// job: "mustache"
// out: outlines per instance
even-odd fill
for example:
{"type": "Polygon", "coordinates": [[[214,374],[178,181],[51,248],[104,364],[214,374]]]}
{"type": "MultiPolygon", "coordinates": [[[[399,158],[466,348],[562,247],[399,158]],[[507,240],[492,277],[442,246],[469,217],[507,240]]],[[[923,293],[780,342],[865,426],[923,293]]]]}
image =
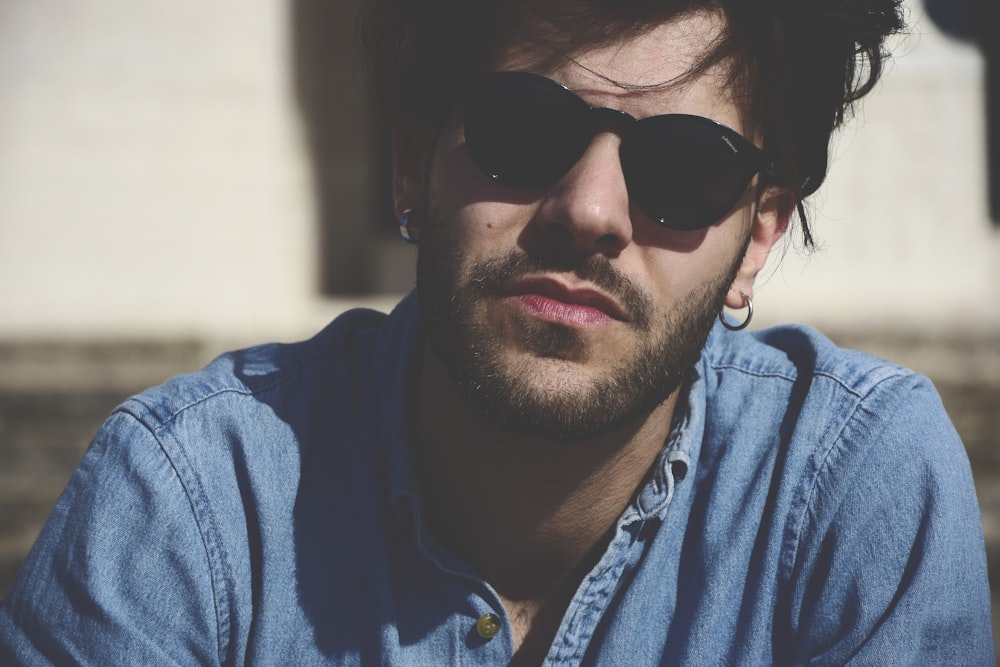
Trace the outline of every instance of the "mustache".
{"type": "Polygon", "coordinates": [[[525,275],[533,273],[571,273],[581,280],[589,282],[618,300],[625,309],[628,316],[640,329],[647,329],[651,325],[655,308],[652,296],[619,270],[604,256],[594,255],[573,259],[554,256],[538,256],[515,250],[504,256],[492,258],[475,264],[471,270],[471,284],[479,291],[492,294],[500,293],[506,284],[525,275]]]}

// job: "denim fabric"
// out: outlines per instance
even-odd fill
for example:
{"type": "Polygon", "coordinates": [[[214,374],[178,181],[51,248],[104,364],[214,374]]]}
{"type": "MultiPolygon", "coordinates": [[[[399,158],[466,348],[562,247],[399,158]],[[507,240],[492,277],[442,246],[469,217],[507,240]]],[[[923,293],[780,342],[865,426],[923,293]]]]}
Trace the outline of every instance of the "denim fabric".
{"type": "MultiPolygon", "coordinates": [[[[502,665],[513,656],[509,620],[493,588],[427,533],[411,461],[410,390],[420,325],[412,296],[387,317],[369,310],[346,313],[310,342],[259,347],[222,356],[200,373],[176,378],[123,403],[101,429],[61,498],[0,611],[0,663],[123,665],[313,665],[502,665]],[[488,641],[475,632],[476,619],[488,612],[501,618],[501,633],[488,641]]],[[[966,455],[931,385],[921,376],[861,354],[838,349],[808,328],[785,327],[752,334],[713,330],[650,481],[619,520],[606,552],[575,593],[546,660],[546,665],[985,665],[993,663],[988,587],[981,525],[966,455]]]]}

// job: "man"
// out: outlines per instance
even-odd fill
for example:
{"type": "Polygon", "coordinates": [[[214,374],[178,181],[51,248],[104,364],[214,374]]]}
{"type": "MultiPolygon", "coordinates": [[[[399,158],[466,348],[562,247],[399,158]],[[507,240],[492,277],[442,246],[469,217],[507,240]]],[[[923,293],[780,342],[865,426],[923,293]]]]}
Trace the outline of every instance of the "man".
{"type": "Polygon", "coordinates": [[[810,329],[786,327],[750,335],[716,321],[723,304],[751,315],[754,278],[802,202],[823,181],[830,132],[879,75],[884,35],[901,28],[893,0],[846,2],[591,2],[395,2],[376,8],[368,28],[393,124],[395,202],[405,236],[419,244],[418,289],[387,316],[365,310],[346,313],[310,342],[240,351],[124,403],[98,434],[0,611],[0,640],[7,662],[120,664],[751,664],[992,664],[992,644],[983,539],[967,458],[929,383],[905,370],[834,346],[810,329]]]}

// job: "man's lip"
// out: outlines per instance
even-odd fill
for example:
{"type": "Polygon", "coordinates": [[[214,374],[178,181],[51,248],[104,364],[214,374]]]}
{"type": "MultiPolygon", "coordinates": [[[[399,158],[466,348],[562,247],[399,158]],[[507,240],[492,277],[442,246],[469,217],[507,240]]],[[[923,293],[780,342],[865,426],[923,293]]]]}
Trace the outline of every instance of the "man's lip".
{"type": "Polygon", "coordinates": [[[507,296],[517,296],[535,294],[557,301],[571,305],[583,306],[596,309],[613,319],[624,322],[631,321],[625,309],[618,301],[595,288],[589,287],[573,287],[555,279],[538,277],[515,280],[503,293],[507,296]]]}

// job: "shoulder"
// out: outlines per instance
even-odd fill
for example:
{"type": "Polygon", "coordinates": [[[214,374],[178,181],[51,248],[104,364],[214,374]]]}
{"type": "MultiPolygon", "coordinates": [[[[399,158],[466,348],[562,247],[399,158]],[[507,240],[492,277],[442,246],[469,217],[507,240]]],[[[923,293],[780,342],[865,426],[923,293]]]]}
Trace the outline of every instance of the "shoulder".
{"type": "Polygon", "coordinates": [[[821,534],[841,520],[848,525],[865,514],[889,512],[902,524],[904,515],[911,515],[914,530],[928,511],[965,513],[965,519],[977,517],[969,461],[962,443],[931,381],[918,373],[859,351],[840,348],[814,329],[803,326],[782,326],[743,336],[715,331],[706,350],[706,372],[714,377],[716,413],[750,429],[745,445],[750,450],[760,441],[760,450],[779,450],[791,496],[791,534],[797,542],[809,527],[821,534]]]}
{"type": "Polygon", "coordinates": [[[907,485],[907,492],[939,486],[945,478],[964,488],[970,484],[968,457],[932,383],[920,374],[862,352],[840,348],[816,330],[806,326],[790,325],[749,333],[731,333],[716,327],[707,341],[699,371],[706,393],[706,449],[712,454],[746,461],[768,461],[795,505],[813,512],[822,503],[838,504],[838,497],[861,484],[874,484],[888,490],[907,485]]]}
{"type": "Polygon", "coordinates": [[[781,419],[785,429],[789,426],[789,413],[794,411],[800,433],[813,426],[813,442],[821,441],[853,424],[855,428],[886,429],[895,432],[917,432],[932,425],[939,433],[946,432],[957,441],[937,392],[929,379],[904,367],[859,351],[839,347],[815,329],[800,325],[785,325],[746,334],[713,330],[705,349],[703,372],[718,405],[741,411],[751,407],[763,415],[781,419]]]}
{"type": "MultiPolygon", "coordinates": [[[[211,507],[225,515],[242,512],[248,483],[261,496],[256,499],[282,513],[293,503],[305,461],[318,455],[335,456],[348,450],[352,443],[372,443],[370,432],[377,408],[377,347],[389,316],[370,310],[349,310],[311,339],[295,343],[262,345],[223,354],[199,372],[174,377],[125,401],[94,438],[111,446],[143,450],[166,461],[196,509],[211,507]],[[127,431],[137,427],[149,433],[145,443],[127,431]]],[[[331,461],[330,475],[339,470],[346,474],[348,463],[331,461]]]]}
{"type": "MultiPolygon", "coordinates": [[[[198,373],[178,377],[125,401],[100,429],[61,498],[19,578],[13,602],[0,607],[0,646],[9,632],[28,651],[15,625],[36,627],[66,645],[103,635],[155,652],[127,655],[136,664],[206,664],[223,661],[227,655],[239,663],[252,625],[263,611],[297,607],[296,574],[310,558],[328,567],[336,535],[355,534],[359,521],[372,521],[380,477],[377,437],[378,374],[389,375],[411,355],[399,341],[409,338],[415,310],[404,303],[390,316],[362,309],[345,313],[312,339],[300,343],[261,346],[224,354],[198,373]],[[269,585],[266,601],[256,589],[265,564],[278,574],[269,585]],[[301,540],[301,521],[323,517],[311,525],[324,527],[301,540]],[[89,630],[73,637],[59,634],[67,622],[89,630]],[[150,633],[163,640],[163,647],[146,641],[150,633]],[[80,618],[81,607],[94,610],[80,618]]],[[[79,652],[102,664],[124,658],[106,658],[118,643],[86,641],[79,652]]]]}
{"type": "Polygon", "coordinates": [[[988,647],[988,601],[982,533],[969,462],[961,442],[931,382],[917,373],[861,352],[842,349],[808,326],[784,326],[753,333],[732,333],[716,328],[707,342],[699,373],[706,389],[705,434],[702,459],[714,465],[705,474],[726,474],[726,485],[709,485],[736,499],[724,505],[733,512],[751,514],[747,508],[756,498],[761,520],[770,523],[776,580],[784,600],[775,613],[776,626],[793,664],[810,662],[822,654],[829,664],[841,664],[863,655],[862,662],[882,662],[890,654],[909,665],[929,656],[938,664],[974,664],[975,660],[939,659],[955,648],[953,627],[966,627],[972,636],[965,654],[988,647]]]}
{"type": "MultiPolygon", "coordinates": [[[[371,424],[375,401],[371,366],[377,339],[388,316],[369,310],[352,310],[340,316],[312,339],[296,343],[263,345],[226,353],[198,372],[174,377],[123,402],[97,433],[85,463],[101,476],[146,477],[151,493],[176,496],[178,506],[188,505],[209,542],[226,541],[234,551],[245,539],[241,531],[246,522],[231,520],[251,512],[286,515],[294,505],[306,462],[321,454],[331,457],[364,439],[344,436],[371,424]]],[[[326,467],[330,475],[349,475],[348,464],[334,460],[326,467]]],[[[76,482],[86,486],[94,474],[76,482]]]]}
{"type": "Polygon", "coordinates": [[[706,346],[706,361],[711,368],[725,369],[752,376],[778,378],[791,382],[804,383],[819,379],[828,380],[850,394],[863,395],[887,380],[903,377],[916,377],[912,371],[895,364],[859,351],[839,347],[817,330],[809,326],[789,324],[742,334],[725,332],[717,326],[713,331],[706,346]]]}
{"type": "Polygon", "coordinates": [[[311,339],[295,343],[267,344],[225,353],[198,372],[175,376],[160,386],[151,388],[129,399],[118,409],[131,415],[154,433],[167,427],[182,414],[208,409],[214,421],[224,417],[219,408],[295,390],[298,385],[307,384],[312,391],[325,389],[322,385],[335,377],[337,368],[346,370],[346,366],[362,360],[364,350],[372,345],[374,334],[385,321],[387,315],[372,310],[357,309],[348,311],[338,317],[311,339]]]}

